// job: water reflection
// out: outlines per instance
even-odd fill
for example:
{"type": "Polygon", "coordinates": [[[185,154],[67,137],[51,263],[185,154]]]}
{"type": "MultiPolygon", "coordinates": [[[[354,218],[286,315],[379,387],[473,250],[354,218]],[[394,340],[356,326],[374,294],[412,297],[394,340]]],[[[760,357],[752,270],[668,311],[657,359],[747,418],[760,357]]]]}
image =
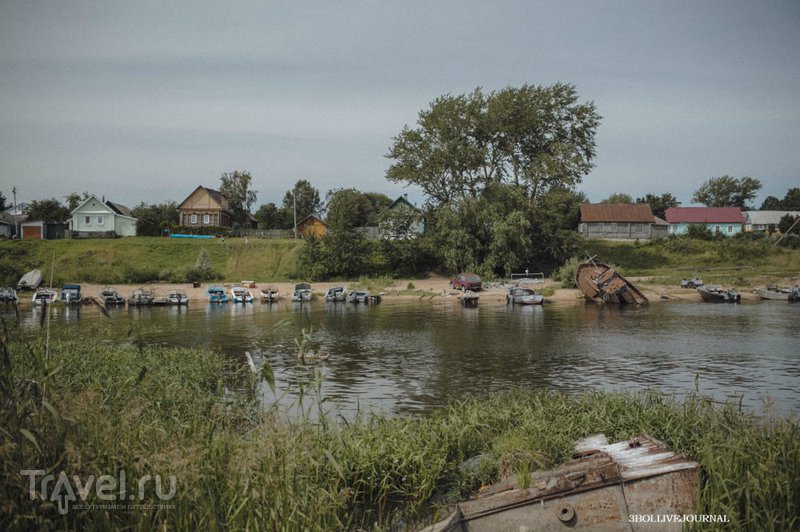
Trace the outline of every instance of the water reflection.
{"type": "MultiPolygon", "coordinates": [[[[331,356],[321,369],[324,379],[323,392],[346,416],[360,409],[406,412],[423,410],[446,403],[450,399],[516,387],[580,392],[589,388],[632,389],[655,387],[677,395],[692,390],[697,376],[701,391],[720,399],[743,395],[743,404],[758,409],[769,395],[785,413],[800,407],[799,327],[800,305],[775,304],[707,305],[692,303],[664,303],[641,308],[621,308],[586,305],[529,307],[484,304],[477,308],[462,308],[454,299],[431,302],[386,301],[379,306],[320,302],[234,305],[210,305],[198,301],[186,307],[157,307],[109,310],[110,321],[94,307],[51,307],[51,333],[54,337],[75,335],[75,325],[112,338],[122,338],[131,327],[145,342],[160,345],[201,346],[219,349],[237,363],[244,363],[244,352],[249,350],[258,366],[268,361],[275,370],[279,395],[311,379],[309,368],[298,367],[295,342],[302,330],[311,331],[310,349],[331,356]]],[[[11,306],[0,308],[1,316],[34,333],[41,327],[41,309],[22,308],[18,318],[11,306]]]]}

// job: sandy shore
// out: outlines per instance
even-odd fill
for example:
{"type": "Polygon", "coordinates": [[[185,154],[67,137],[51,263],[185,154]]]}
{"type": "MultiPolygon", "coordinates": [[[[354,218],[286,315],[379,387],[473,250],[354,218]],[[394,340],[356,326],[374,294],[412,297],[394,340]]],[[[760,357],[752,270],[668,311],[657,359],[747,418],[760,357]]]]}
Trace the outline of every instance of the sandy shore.
{"type": "MultiPolygon", "coordinates": [[[[449,288],[449,279],[444,277],[430,277],[426,279],[396,280],[379,291],[386,298],[404,300],[436,300],[442,298],[456,298],[461,292],[449,288]]],[[[648,284],[634,278],[632,279],[651,302],[674,301],[703,301],[696,291],[673,286],[648,284]]],[[[185,291],[191,300],[207,300],[206,291],[209,286],[215,285],[229,289],[235,283],[204,283],[196,289],[190,284],[178,284],[160,283],[143,285],[159,295],[166,295],[171,289],[180,289],[185,291]]],[[[554,289],[554,294],[545,296],[548,303],[573,304],[584,300],[579,290],[555,288],[560,284],[546,278],[543,289],[554,289]]],[[[255,288],[250,288],[255,298],[259,297],[261,288],[270,287],[277,289],[283,298],[288,299],[293,292],[295,283],[283,282],[255,282],[255,288]]],[[[505,302],[507,287],[491,285],[479,293],[481,301],[494,302],[505,302]]],[[[331,286],[342,286],[351,289],[359,287],[358,283],[336,282],[311,283],[314,293],[321,297],[331,286]]],[[[81,284],[84,296],[96,296],[105,285],[81,284]]],[[[126,299],[134,290],[142,285],[114,285],[126,299]]],[[[752,290],[741,289],[743,300],[755,300],[760,299],[752,290]]]]}

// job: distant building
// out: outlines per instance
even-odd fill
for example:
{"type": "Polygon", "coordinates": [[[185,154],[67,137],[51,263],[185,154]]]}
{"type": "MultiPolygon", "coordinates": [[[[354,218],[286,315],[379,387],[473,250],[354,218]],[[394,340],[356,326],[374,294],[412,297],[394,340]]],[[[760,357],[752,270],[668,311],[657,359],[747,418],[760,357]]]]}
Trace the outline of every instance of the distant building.
{"type": "Polygon", "coordinates": [[[69,224],[71,238],[107,238],[136,236],[136,219],[131,216],[131,211],[125,206],[102,199],[92,194],[74,209],[69,224]]]}
{"type": "Polygon", "coordinates": [[[227,196],[219,191],[202,186],[198,186],[179,206],[180,216],[178,225],[187,226],[208,226],[231,227],[232,223],[231,213],[227,196]]]}
{"type": "Polygon", "coordinates": [[[295,228],[296,234],[302,238],[312,237],[315,238],[321,238],[327,234],[327,224],[321,219],[315,215],[310,215],[298,222],[295,228]]]}
{"type": "Polygon", "coordinates": [[[63,239],[65,236],[65,224],[58,222],[30,221],[20,223],[20,234],[22,240],[44,240],[63,239]]]}
{"type": "Polygon", "coordinates": [[[665,215],[666,220],[669,224],[669,234],[679,235],[687,233],[690,225],[702,225],[714,233],[726,236],[733,236],[743,231],[745,221],[743,213],[739,207],[671,207],[666,210],[665,215]]]}
{"type": "Polygon", "coordinates": [[[29,205],[28,203],[22,202],[15,205],[17,206],[12,205],[1,213],[3,220],[11,225],[11,237],[16,235],[19,224],[27,220],[27,215],[26,215],[29,205]]]}
{"type": "Polygon", "coordinates": [[[391,203],[386,209],[388,213],[388,218],[379,226],[381,237],[390,240],[403,240],[412,239],[424,232],[425,227],[422,212],[418,208],[408,201],[407,196],[404,194],[391,203]]]}
{"type": "Polygon", "coordinates": [[[800,211],[780,211],[767,210],[763,211],[747,211],[744,213],[745,219],[744,231],[767,231],[771,228],[775,230],[783,217],[787,215],[794,217],[800,216],[800,211]]]}
{"type": "Polygon", "coordinates": [[[14,223],[7,219],[3,213],[0,213],[0,238],[10,239],[14,234],[15,232],[14,223]]]}
{"type": "Polygon", "coordinates": [[[586,239],[627,240],[647,240],[655,238],[666,237],[668,233],[668,224],[663,220],[654,216],[649,204],[620,204],[601,203],[597,204],[580,204],[580,220],[578,231],[586,239]]]}

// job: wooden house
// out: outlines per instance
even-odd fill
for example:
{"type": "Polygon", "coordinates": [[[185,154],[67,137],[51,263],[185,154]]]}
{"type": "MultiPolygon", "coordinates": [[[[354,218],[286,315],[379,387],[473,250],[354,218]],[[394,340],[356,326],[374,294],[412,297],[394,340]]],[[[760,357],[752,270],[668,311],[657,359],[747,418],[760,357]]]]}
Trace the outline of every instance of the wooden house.
{"type": "Polygon", "coordinates": [[[198,186],[179,206],[180,217],[178,225],[187,226],[208,226],[231,227],[232,219],[227,196],[219,191],[202,186],[198,186]]]}
{"type": "Polygon", "coordinates": [[[315,215],[309,215],[295,225],[295,230],[298,237],[305,238],[309,237],[318,238],[322,238],[327,232],[327,224],[321,219],[315,215]]]}
{"type": "Polygon", "coordinates": [[[726,236],[733,236],[743,231],[745,221],[743,213],[739,207],[673,207],[666,210],[665,214],[666,220],[669,224],[669,234],[681,235],[687,233],[689,225],[703,225],[714,233],[726,236]]]}
{"type": "Polygon", "coordinates": [[[645,240],[667,236],[667,224],[662,220],[654,216],[649,204],[619,204],[602,203],[598,204],[580,204],[580,220],[578,232],[588,239],[627,240],[645,240]]]}
{"type": "Polygon", "coordinates": [[[70,234],[72,238],[106,238],[136,236],[136,219],[131,216],[131,211],[123,205],[104,200],[92,194],[73,210],[69,222],[70,234]]]}
{"type": "Polygon", "coordinates": [[[382,238],[390,240],[407,240],[415,238],[423,233],[425,228],[422,212],[407,199],[407,193],[399,197],[386,208],[388,214],[380,225],[380,233],[382,238]]]}

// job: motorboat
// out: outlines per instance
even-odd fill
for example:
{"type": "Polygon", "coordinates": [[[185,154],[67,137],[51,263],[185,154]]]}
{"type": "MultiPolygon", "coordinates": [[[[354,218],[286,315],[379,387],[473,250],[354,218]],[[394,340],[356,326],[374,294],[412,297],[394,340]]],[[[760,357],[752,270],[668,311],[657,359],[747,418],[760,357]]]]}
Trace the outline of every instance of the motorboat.
{"type": "Polygon", "coordinates": [[[106,286],[98,293],[100,302],[106,306],[110,306],[125,305],[125,299],[119,293],[115,288],[106,286]]]}
{"type": "Polygon", "coordinates": [[[231,288],[231,295],[233,303],[253,303],[253,297],[249,290],[241,286],[235,286],[231,288]]]}
{"type": "Polygon", "coordinates": [[[340,302],[345,301],[346,296],[347,292],[345,288],[341,286],[330,287],[327,292],[325,296],[325,302],[340,302]]]}
{"type": "Polygon", "coordinates": [[[81,289],[80,285],[74,284],[67,284],[62,287],[60,297],[60,301],[67,304],[78,304],[82,302],[81,289]]]}
{"type": "Polygon", "coordinates": [[[361,303],[368,304],[371,296],[369,291],[361,290],[357,290],[351,291],[347,294],[347,302],[352,303],[361,303]]]}
{"type": "Polygon", "coordinates": [[[52,303],[56,301],[58,296],[56,290],[49,288],[38,288],[32,297],[32,305],[38,306],[46,303],[48,304],[52,303]]]}
{"type": "Polygon", "coordinates": [[[167,298],[170,305],[188,305],[189,298],[185,291],[179,289],[175,289],[168,292],[167,298]]]}
{"type": "Polygon", "coordinates": [[[543,305],[544,299],[542,294],[532,289],[521,286],[511,287],[506,295],[506,304],[527,305],[543,305]]]}
{"type": "Polygon", "coordinates": [[[296,284],[294,292],[292,296],[292,302],[307,302],[312,300],[313,296],[313,292],[309,283],[300,283],[296,284]]]}
{"type": "Polygon", "coordinates": [[[271,287],[261,288],[260,292],[261,302],[267,302],[271,303],[277,301],[280,297],[278,290],[271,287]]]}
{"type": "Polygon", "coordinates": [[[776,285],[767,285],[754,291],[763,299],[770,300],[779,300],[788,301],[794,289],[792,288],[783,288],[776,285]]]}
{"type": "Polygon", "coordinates": [[[11,287],[0,288],[0,302],[5,303],[13,302],[17,302],[17,294],[15,289],[11,287]]]}
{"type": "Polygon", "coordinates": [[[18,291],[25,290],[36,290],[40,286],[43,281],[43,276],[41,270],[35,269],[28,272],[21,277],[18,283],[17,288],[18,291]]]}
{"type": "Polygon", "coordinates": [[[706,285],[698,288],[697,289],[704,301],[709,302],[722,303],[726,302],[731,303],[737,303],[741,302],[741,296],[735,289],[727,289],[717,285],[706,285]]]}
{"type": "Polygon", "coordinates": [[[212,286],[207,289],[207,294],[209,302],[214,303],[228,303],[228,297],[222,287],[216,286],[212,286]]]}
{"type": "Polygon", "coordinates": [[[138,288],[133,291],[131,296],[128,300],[128,306],[149,306],[153,304],[154,297],[151,291],[147,289],[143,288],[138,288]]]}

